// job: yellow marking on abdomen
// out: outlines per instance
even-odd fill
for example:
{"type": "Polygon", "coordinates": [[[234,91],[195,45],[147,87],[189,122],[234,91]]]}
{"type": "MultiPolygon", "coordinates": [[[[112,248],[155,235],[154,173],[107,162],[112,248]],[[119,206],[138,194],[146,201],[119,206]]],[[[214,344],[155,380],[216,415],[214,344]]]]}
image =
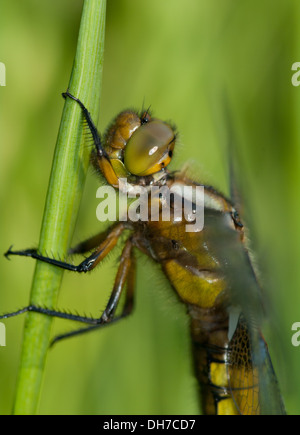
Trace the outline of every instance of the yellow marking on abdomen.
{"type": "Polygon", "coordinates": [[[223,399],[217,404],[217,415],[238,415],[240,414],[232,398],[230,397],[223,399]]]}
{"type": "Polygon", "coordinates": [[[227,388],[228,386],[228,377],[226,369],[226,365],[223,363],[220,363],[214,362],[210,364],[210,380],[215,386],[227,388]]]}
{"type": "Polygon", "coordinates": [[[194,273],[190,270],[182,266],[174,260],[165,261],[164,267],[167,274],[181,299],[186,303],[196,305],[202,308],[210,308],[214,306],[216,299],[225,288],[225,281],[212,272],[203,272],[202,275],[200,270],[198,275],[194,273]]]}

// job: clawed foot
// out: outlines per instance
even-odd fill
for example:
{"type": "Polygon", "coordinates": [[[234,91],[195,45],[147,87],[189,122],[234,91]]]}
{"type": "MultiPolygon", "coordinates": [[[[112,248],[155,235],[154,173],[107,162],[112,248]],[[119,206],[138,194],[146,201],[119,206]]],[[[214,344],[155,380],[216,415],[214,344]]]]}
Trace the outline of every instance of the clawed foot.
{"type": "Polygon", "coordinates": [[[11,259],[9,258],[11,255],[26,256],[31,256],[36,253],[36,250],[34,249],[29,249],[22,251],[12,251],[12,249],[13,245],[11,245],[8,250],[4,255],[7,259],[11,259]]]}
{"type": "Polygon", "coordinates": [[[8,252],[4,253],[4,255],[8,260],[9,258],[10,257],[8,256],[13,255],[13,253],[12,249],[13,245],[11,245],[7,251],[8,252]]]}
{"type": "Polygon", "coordinates": [[[63,93],[62,94],[63,98],[66,99],[68,97],[79,103],[80,106],[84,109],[85,109],[85,107],[83,103],[77,98],[74,96],[68,91],[67,91],[63,93]]]}

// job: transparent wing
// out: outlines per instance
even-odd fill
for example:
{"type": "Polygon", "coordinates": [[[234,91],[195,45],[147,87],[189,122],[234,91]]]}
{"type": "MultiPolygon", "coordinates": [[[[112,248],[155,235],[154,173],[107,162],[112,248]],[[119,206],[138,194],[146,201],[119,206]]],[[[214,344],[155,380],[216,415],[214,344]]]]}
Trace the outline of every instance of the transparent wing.
{"type": "Polygon", "coordinates": [[[228,356],[228,371],[230,382],[231,393],[241,413],[249,413],[251,406],[254,413],[278,415],[286,414],[266,344],[260,332],[263,319],[265,315],[263,307],[261,290],[256,278],[248,253],[240,237],[240,233],[231,226],[228,221],[229,216],[213,210],[207,210],[205,216],[206,242],[209,250],[218,261],[228,285],[228,293],[225,297],[225,302],[230,315],[231,310],[241,313],[229,343],[228,356]]]}
{"type": "Polygon", "coordinates": [[[246,324],[244,320],[241,317],[238,325],[230,343],[228,351],[227,369],[229,389],[237,408],[242,415],[260,415],[259,396],[259,383],[258,370],[254,367],[253,362],[251,348],[250,338],[246,324]]]}

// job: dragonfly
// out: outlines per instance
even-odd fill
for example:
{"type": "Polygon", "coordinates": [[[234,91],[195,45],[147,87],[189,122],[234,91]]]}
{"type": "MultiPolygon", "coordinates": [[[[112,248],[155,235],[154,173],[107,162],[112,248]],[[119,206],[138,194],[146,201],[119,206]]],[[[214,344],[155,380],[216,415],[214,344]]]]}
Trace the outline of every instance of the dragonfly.
{"type": "Polygon", "coordinates": [[[30,257],[73,272],[84,273],[93,270],[112,251],[123,234],[128,234],[124,242],[116,276],[109,300],[100,318],[88,317],[33,305],[28,306],[20,310],[0,316],[0,320],[28,312],[33,312],[83,323],[84,327],[55,337],[54,342],[98,329],[123,319],[133,313],[135,288],[136,249],[159,264],[180,301],[185,305],[189,323],[195,375],[199,384],[199,394],[203,413],[209,415],[285,415],[285,409],[266,343],[261,332],[261,324],[265,315],[263,306],[262,293],[247,247],[244,226],[232,201],[212,187],[190,179],[185,171],[169,171],[168,166],[173,157],[177,135],[175,128],[170,124],[152,116],[149,110],[140,113],[130,110],[122,111],[114,120],[102,138],[88,110],[82,101],[68,91],[62,95],[80,106],[83,118],[92,137],[94,145],[90,161],[108,185],[117,190],[123,190],[121,180],[126,180],[126,188],[134,192],[142,187],[146,189],[149,219],[127,219],[114,221],[108,229],[70,249],[69,254],[89,254],[80,264],[76,265],[57,259],[44,256],[35,249],[15,250],[9,249],[5,254],[7,258],[14,255],[30,257]],[[193,215],[197,207],[196,195],[184,196],[186,186],[202,189],[204,225],[193,232],[185,230],[192,220],[183,213],[178,217],[175,194],[167,198],[163,192],[153,198],[150,194],[150,187],[178,188],[183,194],[179,201],[189,204],[193,215]],[[155,202],[159,211],[157,220],[151,219],[150,212],[155,202]],[[170,219],[163,219],[163,212],[166,202],[170,210],[170,219]],[[122,294],[125,299],[117,311],[122,294]]]}

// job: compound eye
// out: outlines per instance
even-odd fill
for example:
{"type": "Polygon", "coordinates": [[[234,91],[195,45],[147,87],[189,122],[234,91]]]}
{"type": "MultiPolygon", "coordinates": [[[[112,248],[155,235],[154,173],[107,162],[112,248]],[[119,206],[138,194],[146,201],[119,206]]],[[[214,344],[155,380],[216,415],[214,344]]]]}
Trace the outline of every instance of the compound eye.
{"type": "Polygon", "coordinates": [[[175,135],[173,129],[167,124],[159,120],[154,119],[145,124],[142,125],[136,130],[128,141],[125,149],[124,158],[124,163],[127,169],[131,174],[139,176],[144,176],[153,174],[159,171],[170,163],[175,143],[175,135]]]}

